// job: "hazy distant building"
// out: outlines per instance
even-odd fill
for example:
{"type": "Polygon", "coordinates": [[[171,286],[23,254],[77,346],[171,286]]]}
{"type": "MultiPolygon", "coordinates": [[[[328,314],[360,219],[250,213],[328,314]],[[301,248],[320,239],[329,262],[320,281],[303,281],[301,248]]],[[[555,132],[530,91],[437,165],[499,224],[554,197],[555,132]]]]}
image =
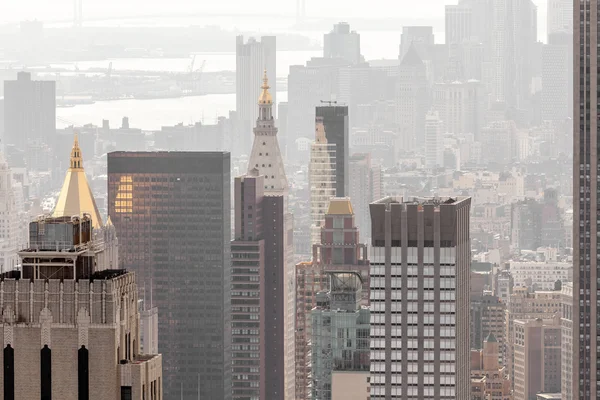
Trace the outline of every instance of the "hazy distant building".
{"type": "Polygon", "coordinates": [[[541,102],[542,120],[559,121],[563,121],[572,116],[572,103],[573,83],[572,72],[573,68],[572,59],[572,48],[573,34],[563,31],[548,34],[548,43],[542,46],[542,97],[541,102]]]}
{"type": "Polygon", "coordinates": [[[575,389],[578,383],[573,380],[573,351],[574,347],[573,336],[573,286],[572,282],[563,282],[561,289],[562,296],[561,303],[561,367],[561,386],[562,400],[572,400],[577,398],[575,389]]]}
{"type": "Polygon", "coordinates": [[[517,129],[514,121],[496,121],[482,128],[480,140],[481,144],[483,160],[484,164],[491,164],[508,165],[516,160],[518,154],[517,149],[517,129]]]}
{"type": "Polygon", "coordinates": [[[571,282],[573,278],[573,266],[572,262],[563,262],[551,260],[545,262],[527,261],[510,261],[510,272],[514,279],[515,286],[522,286],[534,288],[537,290],[553,290],[557,281],[566,282],[571,282]]]}
{"type": "Polygon", "coordinates": [[[273,102],[276,106],[276,36],[262,36],[259,41],[252,37],[245,42],[243,36],[239,35],[236,40],[236,110],[239,123],[239,148],[240,154],[248,154],[252,143],[252,130],[258,117],[258,111],[256,105],[256,100],[260,94],[261,80],[264,70],[268,71],[267,76],[272,86],[273,102]]]}
{"type": "Polygon", "coordinates": [[[445,5],[445,44],[460,44],[472,37],[473,15],[471,7],[464,4],[460,4],[456,5],[445,5]]]}
{"type": "Polygon", "coordinates": [[[360,48],[360,35],[354,31],[350,31],[350,27],[348,23],[344,22],[339,22],[341,23],[335,24],[332,31],[324,35],[324,51],[323,56],[326,58],[341,58],[353,65],[358,64],[362,59],[360,48]]]}
{"type": "Polygon", "coordinates": [[[348,197],[349,169],[348,165],[349,161],[349,130],[348,107],[343,105],[330,105],[328,106],[320,106],[316,107],[316,117],[322,120],[325,131],[325,136],[329,144],[334,144],[336,152],[336,197],[348,197]]]}
{"type": "MultiPolygon", "coordinates": [[[[295,361],[294,324],[295,294],[293,252],[293,218],[288,208],[288,182],[278,141],[273,112],[274,102],[270,92],[267,74],[265,72],[258,102],[258,117],[254,130],[254,139],[248,165],[247,176],[263,176],[257,183],[262,182],[262,190],[248,188],[248,199],[238,197],[238,192],[241,197],[247,188],[238,188],[236,195],[237,208],[236,217],[236,239],[252,241],[264,238],[264,265],[263,279],[258,278],[263,285],[260,298],[263,302],[263,312],[260,316],[261,326],[263,357],[254,350],[251,358],[258,354],[262,363],[261,370],[265,384],[260,398],[265,400],[276,399],[288,399],[294,397],[295,381],[295,361]],[[252,204],[263,193],[262,204],[252,204]],[[240,209],[242,203],[245,207],[240,209]]],[[[244,283],[244,279],[240,279],[232,288],[232,295],[237,296],[236,303],[244,300],[246,289],[257,285],[244,283]]],[[[237,382],[236,389],[248,386],[238,375],[243,371],[236,366],[245,366],[245,357],[234,352],[234,359],[237,372],[233,382],[237,382]]],[[[244,328],[247,321],[239,321],[239,317],[232,320],[232,327],[236,325],[235,335],[245,335],[244,328]]],[[[245,398],[241,392],[236,393],[234,388],[234,395],[238,398],[245,398]]]]}
{"type": "Polygon", "coordinates": [[[324,217],[329,207],[329,203],[330,199],[336,196],[336,145],[328,143],[322,117],[317,117],[315,124],[315,141],[311,146],[311,150],[309,168],[309,178],[311,225],[311,245],[316,244],[321,242],[321,228],[324,223],[324,217]]]}
{"type": "Polygon", "coordinates": [[[26,246],[28,242],[28,235],[26,222],[29,216],[24,207],[24,196],[22,183],[18,183],[14,180],[12,171],[5,160],[4,155],[0,152],[0,230],[2,234],[0,237],[0,273],[2,273],[16,269],[19,261],[17,251],[26,246]]]}
{"type": "Polygon", "coordinates": [[[311,359],[311,384],[312,399],[332,400],[332,376],[335,371],[369,371],[370,367],[370,320],[368,307],[361,305],[363,283],[360,274],[356,272],[329,272],[330,283],[328,292],[320,292],[317,297],[317,305],[310,313],[312,331],[310,343],[311,359]]]}
{"type": "Polygon", "coordinates": [[[514,391],[513,396],[514,400],[528,400],[535,398],[536,394],[541,392],[554,393],[561,391],[561,332],[560,317],[558,314],[554,319],[514,320],[514,336],[512,340],[514,344],[514,370],[513,374],[514,391]]]}
{"type": "Polygon", "coordinates": [[[465,134],[469,133],[473,134],[475,139],[479,139],[481,129],[483,124],[484,104],[484,98],[483,87],[481,83],[477,81],[460,82],[456,81],[449,83],[437,83],[433,86],[432,93],[432,109],[439,113],[439,118],[444,122],[444,133],[461,134],[465,134]]]}
{"type": "Polygon", "coordinates": [[[469,214],[471,198],[462,198],[397,200],[393,198],[386,198],[371,204],[372,234],[371,275],[371,380],[371,399],[468,399],[470,391],[469,289],[470,273],[470,249],[469,214]]]}
{"type": "Polygon", "coordinates": [[[4,135],[1,139],[5,145],[14,145],[21,149],[26,149],[28,144],[34,142],[52,144],[56,128],[56,83],[52,81],[35,81],[31,79],[31,72],[19,72],[15,81],[8,80],[4,81],[4,135]]]}
{"type": "Polygon", "coordinates": [[[382,184],[382,170],[381,166],[372,161],[371,153],[355,153],[350,157],[349,164],[349,195],[353,205],[357,226],[365,238],[370,238],[370,221],[369,204],[374,201],[383,197],[382,184]]]}
{"type": "Polygon", "coordinates": [[[401,134],[400,147],[404,151],[412,150],[423,147],[425,142],[424,138],[425,116],[428,109],[428,86],[426,72],[426,68],[415,46],[411,45],[402,59],[399,68],[399,74],[396,86],[396,123],[401,134]]]}
{"type": "Polygon", "coordinates": [[[402,60],[408,52],[411,46],[414,46],[421,60],[430,59],[430,53],[431,48],[435,43],[433,31],[433,26],[403,26],[402,30],[400,47],[399,52],[399,59],[402,60]]]}
{"type": "Polygon", "coordinates": [[[158,327],[159,349],[163,356],[165,398],[197,399],[197,397],[231,399],[231,386],[230,277],[231,272],[230,249],[231,229],[230,225],[231,209],[230,154],[221,152],[114,152],[108,154],[108,211],[119,235],[121,266],[136,272],[138,283],[147,287],[153,286],[153,302],[159,309],[158,327]]]}
{"type": "Polygon", "coordinates": [[[556,32],[561,32],[573,33],[573,0],[548,0],[547,9],[547,31],[549,36],[556,32]]]}
{"type": "Polygon", "coordinates": [[[295,338],[296,346],[296,399],[307,399],[311,390],[311,361],[310,340],[312,334],[310,312],[317,304],[317,293],[327,289],[329,281],[327,272],[346,272],[359,273],[363,283],[362,300],[363,305],[369,305],[369,264],[366,245],[361,243],[351,201],[347,198],[335,198],[330,201],[324,225],[321,229],[321,239],[319,244],[313,245],[312,261],[298,263],[295,268],[296,294],[295,302],[296,306],[295,325],[296,334],[295,338]]]}
{"type": "Polygon", "coordinates": [[[441,121],[437,112],[431,112],[426,115],[425,124],[425,166],[430,169],[435,169],[443,166],[444,145],[443,126],[443,122],[441,121]]]}

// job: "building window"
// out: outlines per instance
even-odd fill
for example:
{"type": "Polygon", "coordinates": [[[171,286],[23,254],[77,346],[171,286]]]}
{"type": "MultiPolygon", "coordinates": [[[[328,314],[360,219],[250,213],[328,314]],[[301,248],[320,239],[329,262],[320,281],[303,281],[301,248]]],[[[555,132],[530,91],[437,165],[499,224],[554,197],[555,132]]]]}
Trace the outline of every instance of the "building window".
{"type": "Polygon", "coordinates": [[[81,346],[81,347],[78,351],[78,400],[89,400],[89,356],[88,351],[85,346],[81,346]]]}
{"type": "Polygon", "coordinates": [[[51,383],[52,383],[51,370],[51,351],[46,344],[41,350],[41,400],[51,400],[52,396],[51,383]]]}
{"type": "Polygon", "coordinates": [[[4,366],[4,400],[15,400],[14,391],[14,350],[9,343],[4,350],[3,356],[4,366]]]}
{"type": "Polygon", "coordinates": [[[130,386],[121,386],[121,400],[132,400],[132,387],[130,386]]]}

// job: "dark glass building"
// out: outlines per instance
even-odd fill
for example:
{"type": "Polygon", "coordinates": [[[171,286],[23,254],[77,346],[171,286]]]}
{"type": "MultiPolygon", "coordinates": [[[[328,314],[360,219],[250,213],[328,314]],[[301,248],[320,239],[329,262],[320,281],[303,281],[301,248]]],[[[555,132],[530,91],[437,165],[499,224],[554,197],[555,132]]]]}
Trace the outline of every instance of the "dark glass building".
{"type": "Polygon", "coordinates": [[[346,197],[349,185],[348,175],[349,149],[349,131],[348,106],[329,105],[331,106],[320,106],[316,107],[316,119],[322,118],[323,123],[325,127],[325,133],[328,144],[336,144],[336,197],[346,197]]]}
{"type": "Polygon", "coordinates": [[[158,339],[159,348],[163,355],[164,386],[164,399],[231,399],[230,302],[230,209],[230,154],[225,152],[115,152],[108,155],[108,187],[109,215],[119,235],[121,266],[137,273],[138,287],[153,288],[153,302],[159,312],[158,339]]]}

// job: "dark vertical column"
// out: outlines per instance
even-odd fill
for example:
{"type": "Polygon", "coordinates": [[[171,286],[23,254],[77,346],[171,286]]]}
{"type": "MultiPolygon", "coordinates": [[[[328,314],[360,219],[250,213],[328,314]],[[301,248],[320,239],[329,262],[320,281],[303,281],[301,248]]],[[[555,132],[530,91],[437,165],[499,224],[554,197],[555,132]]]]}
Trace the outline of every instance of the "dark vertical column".
{"type": "Polygon", "coordinates": [[[52,385],[51,366],[51,351],[48,346],[49,345],[45,345],[41,350],[41,373],[40,377],[41,381],[41,400],[51,400],[52,396],[51,383],[52,385]]]}
{"type": "Polygon", "coordinates": [[[14,389],[14,350],[9,343],[4,350],[3,356],[4,362],[4,400],[15,400],[14,389]]]}
{"type": "Polygon", "coordinates": [[[88,350],[85,346],[81,346],[81,347],[78,351],[78,400],[89,400],[89,357],[88,350]]]}

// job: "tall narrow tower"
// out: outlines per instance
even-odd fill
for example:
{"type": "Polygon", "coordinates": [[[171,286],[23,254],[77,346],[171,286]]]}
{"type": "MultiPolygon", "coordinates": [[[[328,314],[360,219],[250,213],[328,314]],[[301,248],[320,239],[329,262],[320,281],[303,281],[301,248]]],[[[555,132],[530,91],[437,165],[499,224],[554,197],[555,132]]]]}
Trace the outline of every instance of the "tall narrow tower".
{"type": "MultiPolygon", "coordinates": [[[[241,181],[236,180],[236,201],[241,193],[236,205],[236,218],[249,221],[241,227],[236,220],[236,237],[242,240],[250,240],[250,231],[242,234],[242,230],[254,227],[251,240],[258,241],[264,237],[264,268],[259,279],[263,293],[260,297],[263,305],[259,310],[262,327],[260,329],[260,353],[265,354],[261,359],[264,363],[260,371],[261,381],[266,382],[264,389],[260,391],[260,399],[271,400],[290,399],[294,397],[295,371],[294,323],[295,299],[293,253],[293,219],[287,208],[288,185],[284,165],[277,138],[277,130],[273,113],[274,102],[270,92],[267,70],[265,70],[258,105],[258,116],[254,130],[254,139],[246,177],[241,181]],[[264,193],[263,199],[251,208],[239,209],[245,204],[250,207],[250,196],[257,196],[260,192],[264,193]],[[263,222],[249,220],[250,215],[260,215],[263,222]],[[259,184],[264,186],[258,189],[259,184]]],[[[240,300],[232,298],[232,304],[240,300]]],[[[233,331],[234,338],[239,332],[233,331]]],[[[232,290],[233,296],[238,291],[232,290]]],[[[235,321],[231,327],[235,329],[235,321]]],[[[240,248],[235,247],[234,252],[240,248]]]]}
{"type": "Polygon", "coordinates": [[[574,262],[573,273],[573,397],[582,400],[596,399],[600,394],[598,384],[599,379],[597,362],[600,351],[599,347],[597,320],[600,313],[598,306],[598,279],[600,275],[598,268],[598,242],[599,220],[597,210],[599,205],[598,186],[599,165],[598,160],[598,132],[600,112],[597,106],[599,98],[597,90],[598,48],[600,42],[600,32],[596,29],[599,22],[599,0],[575,0],[574,5],[574,34],[574,77],[573,81],[579,89],[573,96],[573,130],[574,134],[573,163],[573,258],[574,262]]]}
{"type": "Polygon", "coordinates": [[[83,0],[74,0],[74,27],[78,28],[82,26],[83,19],[82,6],[83,0]]]}

